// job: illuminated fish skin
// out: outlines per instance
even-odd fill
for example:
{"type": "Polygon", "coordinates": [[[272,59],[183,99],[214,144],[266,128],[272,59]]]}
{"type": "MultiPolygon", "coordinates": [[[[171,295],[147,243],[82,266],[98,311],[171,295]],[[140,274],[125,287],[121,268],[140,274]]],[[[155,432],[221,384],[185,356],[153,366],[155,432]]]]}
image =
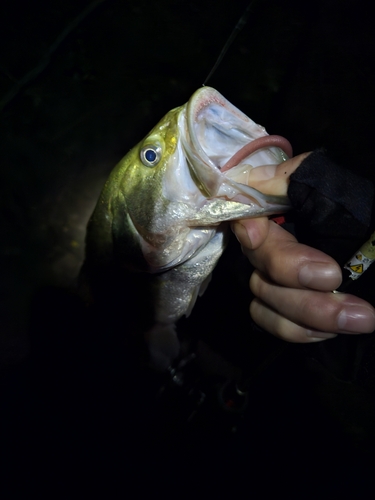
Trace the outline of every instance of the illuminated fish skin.
{"type": "Polygon", "coordinates": [[[279,164],[288,157],[278,148],[267,148],[251,155],[251,165],[244,160],[236,167],[222,174],[219,169],[245,144],[257,138],[267,136],[265,129],[254,122],[231,104],[215,90],[209,87],[204,87],[195,92],[186,105],[170,110],[152,131],[123,158],[110,174],[88,225],[86,240],[86,258],[82,273],[92,277],[114,264],[129,272],[148,273],[152,296],[151,326],[145,333],[153,364],[160,369],[165,369],[178,354],[179,345],[175,331],[175,322],[184,315],[189,315],[199,294],[203,293],[212,271],[226,246],[227,221],[285,212],[290,204],[286,197],[265,195],[242,183],[236,182],[237,177],[242,181],[252,167],[267,164],[279,164]],[[158,156],[154,163],[147,160],[146,153],[152,158],[158,156]]]}

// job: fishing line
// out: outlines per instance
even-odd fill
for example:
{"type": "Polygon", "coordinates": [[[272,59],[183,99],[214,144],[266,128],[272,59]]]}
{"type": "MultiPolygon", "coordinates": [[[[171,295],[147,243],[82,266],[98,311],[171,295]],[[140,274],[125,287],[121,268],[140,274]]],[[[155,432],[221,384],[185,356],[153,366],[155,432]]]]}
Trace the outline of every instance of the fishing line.
{"type": "Polygon", "coordinates": [[[248,5],[245,10],[243,14],[237,23],[225,44],[218,57],[215,63],[202,85],[205,86],[212,76],[220,64],[230,46],[234,41],[237,36],[243,28],[247,22],[250,13],[251,7],[260,0],[252,0],[248,5]]]}

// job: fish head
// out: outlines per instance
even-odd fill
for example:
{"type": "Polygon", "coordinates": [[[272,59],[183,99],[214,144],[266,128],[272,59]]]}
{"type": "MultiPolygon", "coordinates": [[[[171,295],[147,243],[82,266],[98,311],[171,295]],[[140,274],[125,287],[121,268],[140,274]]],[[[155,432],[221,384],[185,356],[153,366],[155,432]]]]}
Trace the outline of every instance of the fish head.
{"type": "MultiPolygon", "coordinates": [[[[245,145],[268,134],[265,129],[255,123],[211,87],[203,87],[194,93],[186,104],[167,113],[151,132],[124,157],[112,172],[105,186],[89,225],[87,247],[95,240],[96,246],[99,240],[120,259],[125,267],[152,272],[161,272],[185,262],[202,249],[214,237],[221,222],[249,217],[256,217],[285,211],[288,207],[287,197],[264,195],[247,184],[246,177],[251,169],[260,165],[269,164],[277,165],[287,158],[285,153],[277,147],[263,148],[240,160],[236,166],[224,172],[222,167],[245,145]]],[[[102,254],[108,254],[108,250],[103,250],[102,254]]]]}

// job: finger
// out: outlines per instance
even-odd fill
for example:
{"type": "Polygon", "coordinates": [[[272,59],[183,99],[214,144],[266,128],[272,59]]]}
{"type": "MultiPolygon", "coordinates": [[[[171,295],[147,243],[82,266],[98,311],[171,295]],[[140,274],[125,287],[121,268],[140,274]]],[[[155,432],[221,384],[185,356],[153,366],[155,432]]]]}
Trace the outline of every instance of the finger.
{"type": "Polygon", "coordinates": [[[375,311],[371,305],[359,298],[352,295],[338,294],[309,290],[301,290],[279,286],[267,280],[265,276],[255,270],[250,279],[250,288],[254,295],[282,316],[299,325],[306,325],[311,329],[334,333],[372,333],[375,328],[375,311]]]}
{"type": "Polygon", "coordinates": [[[338,336],[335,334],[326,332],[316,331],[294,323],[278,313],[258,299],[254,299],[250,305],[250,313],[252,318],[259,326],[273,335],[285,341],[299,343],[310,343],[323,341],[338,336]]]}
{"type": "MultiPolygon", "coordinates": [[[[292,288],[308,288],[325,291],[335,290],[340,284],[342,280],[342,274],[339,266],[331,257],[318,250],[308,246],[298,243],[295,237],[281,227],[271,221],[266,238],[262,240],[261,244],[252,250],[244,243],[244,237],[242,233],[243,250],[253,266],[271,278],[275,283],[292,288]]],[[[249,221],[244,219],[240,224],[247,229],[249,221]]],[[[249,226],[251,233],[254,229],[249,226]]]]}
{"type": "Polygon", "coordinates": [[[285,175],[290,176],[300,165],[302,161],[308,157],[311,153],[311,151],[309,152],[303,153],[287,160],[287,161],[280,163],[277,167],[276,172],[276,176],[281,176],[281,177],[285,175]]]}
{"type": "Polygon", "coordinates": [[[286,196],[289,183],[289,177],[299,166],[302,161],[311,153],[304,153],[288,160],[278,165],[266,165],[253,168],[248,174],[246,183],[265,194],[276,195],[282,195],[286,196]]]}
{"type": "Polygon", "coordinates": [[[242,247],[242,251],[244,252],[246,246],[246,249],[255,249],[264,243],[269,231],[270,221],[265,217],[260,218],[243,220],[232,222],[231,226],[232,230],[237,238],[242,247]]]}

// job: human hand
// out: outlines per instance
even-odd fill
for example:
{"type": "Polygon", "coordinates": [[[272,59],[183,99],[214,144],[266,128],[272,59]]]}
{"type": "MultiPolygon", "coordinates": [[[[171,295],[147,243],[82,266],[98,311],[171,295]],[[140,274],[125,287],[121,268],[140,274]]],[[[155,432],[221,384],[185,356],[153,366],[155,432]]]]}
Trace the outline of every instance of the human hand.
{"type": "MultiPolygon", "coordinates": [[[[286,341],[303,343],[320,341],[334,337],[340,333],[354,334],[359,333],[371,333],[375,328],[375,310],[369,303],[352,295],[331,293],[341,284],[341,270],[337,263],[330,257],[317,249],[298,243],[295,237],[267,218],[241,220],[231,224],[232,228],[242,246],[243,251],[255,268],[250,280],[250,287],[256,298],[250,304],[250,313],[254,321],[265,330],[286,341]]],[[[277,167],[272,176],[264,172],[254,170],[253,186],[262,191],[277,194],[286,194],[289,176],[307,155],[305,154],[291,159],[277,167]]]]}

